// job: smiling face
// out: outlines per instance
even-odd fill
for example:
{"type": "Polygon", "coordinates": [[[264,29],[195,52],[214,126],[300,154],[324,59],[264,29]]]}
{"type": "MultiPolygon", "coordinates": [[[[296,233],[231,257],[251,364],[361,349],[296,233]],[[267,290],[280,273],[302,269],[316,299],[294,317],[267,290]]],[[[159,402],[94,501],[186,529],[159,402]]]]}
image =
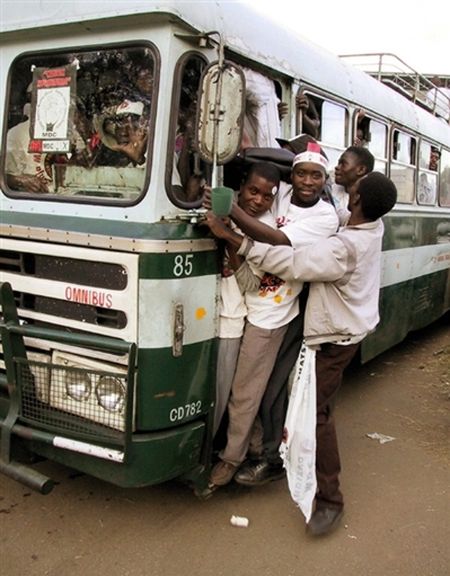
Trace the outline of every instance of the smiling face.
{"type": "Polygon", "coordinates": [[[292,202],[299,206],[310,206],[315,204],[318,200],[325,185],[326,179],[325,171],[316,163],[308,162],[301,162],[294,165],[292,170],[291,179],[293,187],[293,197],[292,202]]]}
{"type": "Polygon", "coordinates": [[[238,201],[239,206],[248,214],[254,217],[258,217],[260,216],[272,207],[277,188],[276,184],[265,178],[253,173],[245,183],[241,185],[238,201]]]}
{"type": "Polygon", "coordinates": [[[347,188],[353,185],[360,177],[364,175],[367,171],[364,165],[362,165],[358,157],[351,152],[346,151],[342,154],[335,169],[335,183],[347,188]]]}

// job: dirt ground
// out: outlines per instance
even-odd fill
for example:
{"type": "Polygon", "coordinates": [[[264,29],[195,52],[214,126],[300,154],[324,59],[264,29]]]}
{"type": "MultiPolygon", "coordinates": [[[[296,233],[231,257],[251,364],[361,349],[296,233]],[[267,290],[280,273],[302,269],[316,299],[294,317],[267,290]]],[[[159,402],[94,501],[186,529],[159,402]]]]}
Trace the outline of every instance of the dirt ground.
{"type": "Polygon", "coordinates": [[[120,489],[56,464],[41,462],[36,466],[59,483],[48,497],[38,494],[0,475],[0,572],[6,576],[48,575],[53,576],[181,576],[322,576],[449,576],[450,568],[450,333],[448,319],[414,334],[393,350],[348,374],[337,408],[338,430],[343,463],[342,486],[346,500],[346,512],[342,527],[330,536],[314,540],[306,535],[302,516],[291,500],[284,480],[254,490],[233,485],[216,493],[206,502],[199,502],[186,487],[175,482],[144,489],[120,489]],[[230,515],[246,516],[249,520],[248,529],[230,526],[230,515]],[[374,432],[391,436],[395,439],[384,444],[366,435],[374,432]]]}

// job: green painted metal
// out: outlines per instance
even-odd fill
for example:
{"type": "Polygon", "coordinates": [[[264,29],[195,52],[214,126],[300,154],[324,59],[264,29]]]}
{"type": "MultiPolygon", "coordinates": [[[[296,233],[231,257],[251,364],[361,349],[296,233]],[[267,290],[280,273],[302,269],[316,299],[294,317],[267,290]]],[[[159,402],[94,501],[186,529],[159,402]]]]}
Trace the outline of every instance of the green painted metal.
{"type": "MultiPolygon", "coordinates": [[[[33,228],[44,228],[50,230],[60,230],[77,233],[96,235],[103,235],[115,238],[123,238],[143,240],[147,239],[158,240],[197,240],[205,237],[205,228],[179,220],[169,221],[168,220],[152,223],[138,223],[125,220],[121,221],[52,215],[45,215],[45,225],[43,224],[42,215],[29,213],[11,212],[3,211],[1,226],[23,226],[33,228]]],[[[32,231],[30,231],[30,239],[32,239],[32,231]]]]}
{"type": "Polygon", "coordinates": [[[385,351],[400,343],[410,331],[416,330],[426,326],[441,317],[446,310],[446,300],[449,284],[449,271],[442,271],[383,288],[380,293],[380,321],[375,332],[366,337],[362,343],[361,350],[361,362],[366,362],[385,351]]]}
{"type": "Polygon", "coordinates": [[[20,415],[21,389],[18,383],[15,362],[15,358],[26,359],[26,352],[21,333],[15,333],[13,329],[18,327],[19,321],[12,289],[10,283],[0,283],[0,303],[2,307],[3,321],[0,325],[0,329],[8,386],[8,408],[4,418],[0,424],[0,472],[44,494],[48,494],[53,489],[53,482],[45,476],[31,468],[14,461],[12,451],[12,436],[14,427],[20,415]]]}
{"type": "Polygon", "coordinates": [[[141,254],[139,260],[139,279],[167,279],[195,277],[217,274],[219,270],[218,256],[216,251],[202,251],[200,252],[187,252],[154,254],[141,254]],[[180,255],[185,255],[190,256],[189,262],[191,266],[188,268],[182,266],[180,275],[174,276],[174,270],[176,267],[176,258],[180,255]]]}
{"type": "Polygon", "coordinates": [[[184,422],[197,419],[209,411],[215,395],[215,374],[216,340],[184,346],[182,356],[174,358],[171,349],[139,350],[138,359],[139,368],[137,381],[136,398],[136,426],[139,431],[145,431],[163,429],[178,426],[184,422]]]}
{"type": "Polygon", "coordinates": [[[205,421],[198,421],[167,431],[156,432],[152,434],[133,435],[128,451],[128,464],[117,463],[98,458],[90,457],[74,452],[54,447],[46,443],[32,441],[25,443],[31,451],[47,458],[122,487],[136,487],[152,485],[176,478],[190,472],[194,483],[200,486],[206,482],[207,467],[202,461],[203,450],[206,439],[206,426],[205,421]]]}

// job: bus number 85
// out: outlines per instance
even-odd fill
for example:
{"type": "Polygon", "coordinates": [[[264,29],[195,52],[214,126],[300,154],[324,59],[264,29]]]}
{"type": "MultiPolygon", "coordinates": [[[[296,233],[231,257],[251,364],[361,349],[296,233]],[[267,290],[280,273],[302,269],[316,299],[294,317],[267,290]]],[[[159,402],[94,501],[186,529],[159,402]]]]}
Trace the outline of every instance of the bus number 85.
{"type": "Polygon", "coordinates": [[[179,254],[175,256],[174,263],[173,272],[174,276],[178,277],[185,276],[190,276],[193,271],[193,261],[194,255],[190,254],[184,255],[179,254]]]}

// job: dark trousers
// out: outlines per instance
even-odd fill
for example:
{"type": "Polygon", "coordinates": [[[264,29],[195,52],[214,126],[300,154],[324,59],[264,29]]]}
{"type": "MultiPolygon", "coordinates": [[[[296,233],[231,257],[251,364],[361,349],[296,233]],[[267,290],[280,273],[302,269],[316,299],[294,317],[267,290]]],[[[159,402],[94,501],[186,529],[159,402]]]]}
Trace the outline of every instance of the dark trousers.
{"type": "Polygon", "coordinates": [[[271,464],[278,465],[282,463],[279,453],[279,447],[281,443],[288,402],[288,379],[298,357],[303,337],[303,328],[304,316],[303,311],[290,322],[279,352],[260,406],[259,414],[263,430],[263,455],[271,464]]]}
{"type": "Polygon", "coordinates": [[[342,382],[343,372],[355,355],[359,347],[359,343],[345,346],[328,343],[321,345],[321,349],[316,352],[317,405],[316,452],[316,467],[317,483],[316,508],[325,507],[343,508],[343,496],[339,487],[339,475],[341,467],[333,412],[337,394],[342,382]]]}

